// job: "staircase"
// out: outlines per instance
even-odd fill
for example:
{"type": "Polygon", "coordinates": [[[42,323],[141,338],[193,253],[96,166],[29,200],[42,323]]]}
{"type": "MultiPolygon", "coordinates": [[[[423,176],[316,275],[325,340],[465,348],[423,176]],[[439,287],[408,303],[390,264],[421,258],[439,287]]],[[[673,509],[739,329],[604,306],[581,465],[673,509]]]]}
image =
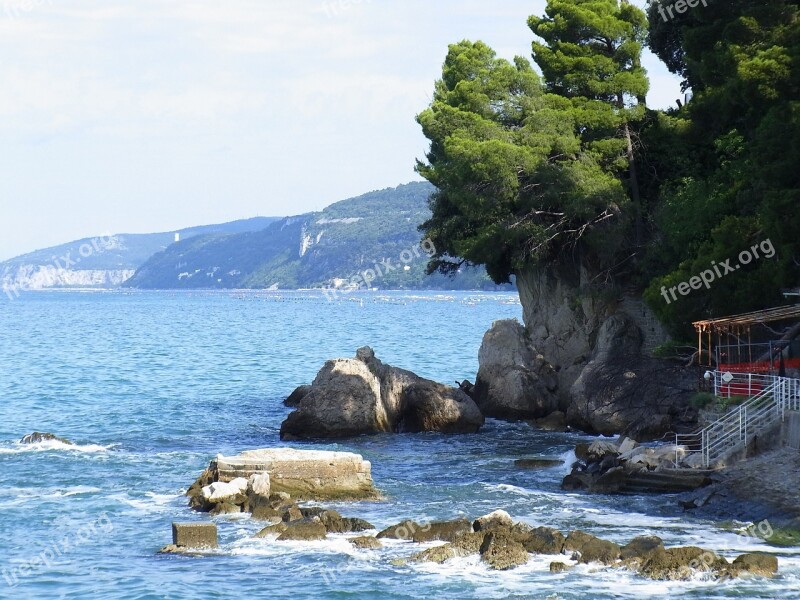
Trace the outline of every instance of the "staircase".
{"type": "MultiPolygon", "coordinates": [[[[710,425],[694,433],[676,435],[676,445],[684,447],[687,454],[682,462],[696,463],[706,468],[742,449],[757,436],[785,419],[786,411],[800,411],[800,379],[774,376],[758,376],[764,379],[758,386],[759,391],[748,400],[710,425]]],[[[729,391],[736,378],[752,380],[753,374],[724,374],[714,371],[715,392],[727,384],[729,391]]]]}

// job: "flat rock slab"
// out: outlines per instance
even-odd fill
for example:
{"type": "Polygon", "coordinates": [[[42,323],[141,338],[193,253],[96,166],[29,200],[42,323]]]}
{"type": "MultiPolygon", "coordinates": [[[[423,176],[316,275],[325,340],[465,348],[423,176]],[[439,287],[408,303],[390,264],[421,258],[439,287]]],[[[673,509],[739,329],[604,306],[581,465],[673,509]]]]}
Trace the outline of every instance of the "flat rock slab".
{"type": "Polygon", "coordinates": [[[557,459],[530,458],[528,459],[518,459],[514,461],[515,467],[522,469],[544,469],[558,466],[562,466],[565,464],[563,460],[557,459]]]}
{"type": "Polygon", "coordinates": [[[212,523],[173,523],[172,527],[173,541],[173,545],[179,548],[188,548],[192,549],[209,548],[214,548],[218,547],[218,543],[217,526],[212,523]]]}
{"type": "Polygon", "coordinates": [[[294,499],[325,500],[346,500],[373,499],[379,497],[371,476],[371,464],[360,455],[352,453],[310,450],[298,450],[290,448],[273,448],[247,451],[235,456],[227,457],[220,455],[212,463],[212,469],[216,469],[218,481],[229,482],[239,477],[248,478],[255,473],[269,473],[272,493],[286,492],[294,499]]]}

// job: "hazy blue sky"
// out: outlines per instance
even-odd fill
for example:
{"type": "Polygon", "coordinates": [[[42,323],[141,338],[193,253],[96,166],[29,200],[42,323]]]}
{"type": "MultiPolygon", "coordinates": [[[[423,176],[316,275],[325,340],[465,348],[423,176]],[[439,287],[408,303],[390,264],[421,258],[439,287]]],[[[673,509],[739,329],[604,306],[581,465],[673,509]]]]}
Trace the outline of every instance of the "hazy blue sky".
{"type": "MultiPolygon", "coordinates": [[[[413,160],[424,155],[426,144],[413,118],[428,102],[449,43],[465,39],[483,39],[504,57],[529,56],[532,36],[525,23],[529,14],[542,14],[545,0],[191,0],[0,0],[0,237],[0,259],[74,239],[107,233],[159,231],[259,215],[289,215],[317,209],[339,199],[416,179],[413,160]]],[[[653,84],[648,103],[655,107],[671,106],[680,95],[678,82],[649,54],[646,63],[653,84]]]]}

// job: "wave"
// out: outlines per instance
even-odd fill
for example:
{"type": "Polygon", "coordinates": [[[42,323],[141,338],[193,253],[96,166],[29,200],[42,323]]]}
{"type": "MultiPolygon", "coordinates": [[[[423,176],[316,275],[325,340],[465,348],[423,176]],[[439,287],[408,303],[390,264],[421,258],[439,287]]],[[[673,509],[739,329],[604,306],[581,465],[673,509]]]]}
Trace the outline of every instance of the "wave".
{"type": "Polygon", "coordinates": [[[116,446],[116,444],[106,445],[106,446],[94,444],[68,444],[58,440],[48,440],[31,444],[22,444],[18,442],[13,442],[12,444],[0,447],[0,454],[18,454],[32,452],[65,452],[96,453],[107,452],[116,446]]]}
{"type": "Polygon", "coordinates": [[[137,513],[169,513],[174,512],[173,504],[183,497],[182,493],[174,494],[161,494],[153,492],[147,492],[142,496],[136,497],[126,493],[119,493],[110,495],[109,499],[114,500],[131,508],[137,513]]]}

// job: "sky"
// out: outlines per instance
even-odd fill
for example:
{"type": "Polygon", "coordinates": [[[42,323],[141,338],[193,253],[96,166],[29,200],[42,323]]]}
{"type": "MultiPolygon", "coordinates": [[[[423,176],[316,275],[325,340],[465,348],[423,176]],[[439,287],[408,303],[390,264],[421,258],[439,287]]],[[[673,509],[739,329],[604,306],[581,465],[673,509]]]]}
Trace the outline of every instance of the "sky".
{"type": "MultiPolygon", "coordinates": [[[[0,260],[76,239],[107,234],[165,231],[256,216],[283,216],[318,210],[337,200],[419,179],[414,172],[415,159],[423,157],[428,145],[413,117],[427,106],[449,44],[465,39],[485,41],[502,57],[529,56],[532,34],[525,23],[529,14],[544,14],[545,0],[195,0],[0,0],[0,247],[0,260]]],[[[679,81],[649,52],[643,60],[652,84],[647,104],[656,108],[671,106],[681,97],[679,81]]]]}

